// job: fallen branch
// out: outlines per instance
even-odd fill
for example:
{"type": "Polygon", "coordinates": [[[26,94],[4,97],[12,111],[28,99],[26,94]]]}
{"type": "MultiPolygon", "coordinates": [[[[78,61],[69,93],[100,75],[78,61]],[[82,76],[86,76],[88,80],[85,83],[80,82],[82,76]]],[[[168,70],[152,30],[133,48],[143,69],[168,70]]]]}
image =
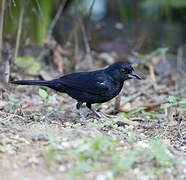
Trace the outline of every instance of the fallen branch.
{"type": "Polygon", "coordinates": [[[119,110],[121,112],[126,112],[126,113],[131,111],[132,110],[136,108],[143,107],[145,108],[145,111],[151,111],[156,107],[161,106],[163,104],[167,103],[167,101],[163,101],[165,102],[155,103],[143,104],[135,106],[128,108],[124,108],[120,107],[119,110]]]}

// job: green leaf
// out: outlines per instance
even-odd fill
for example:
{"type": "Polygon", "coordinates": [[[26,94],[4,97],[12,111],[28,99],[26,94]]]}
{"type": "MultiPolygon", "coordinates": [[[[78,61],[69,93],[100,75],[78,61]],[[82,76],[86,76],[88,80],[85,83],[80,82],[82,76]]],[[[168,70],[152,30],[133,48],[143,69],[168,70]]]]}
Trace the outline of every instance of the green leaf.
{"type": "Polygon", "coordinates": [[[147,116],[153,119],[158,118],[156,119],[160,119],[165,118],[165,114],[159,114],[147,113],[148,112],[144,113],[140,116],[144,117],[148,117],[147,116]]]}
{"type": "Polygon", "coordinates": [[[19,103],[20,101],[16,95],[12,93],[8,96],[9,101],[10,101],[15,104],[19,103]]]}
{"type": "Polygon", "coordinates": [[[168,50],[168,48],[158,48],[156,49],[149,54],[148,55],[148,59],[150,59],[150,60],[155,56],[156,56],[166,53],[168,50]]]}
{"type": "Polygon", "coordinates": [[[38,72],[36,71],[40,70],[40,64],[37,62],[33,62],[33,64],[27,69],[31,72],[38,72]]]}
{"type": "Polygon", "coordinates": [[[35,72],[39,70],[40,68],[40,64],[34,60],[34,57],[30,56],[22,56],[24,57],[19,57],[15,60],[15,64],[20,67],[26,69],[31,72],[35,72]]]}
{"type": "MultiPolygon", "coordinates": [[[[123,112],[123,115],[125,118],[129,118],[128,114],[125,112],[123,112]]],[[[118,112],[118,114],[119,114],[119,113],[118,112]]]]}
{"type": "Polygon", "coordinates": [[[149,141],[150,148],[152,152],[152,155],[157,161],[158,162],[163,165],[165,165],[169,163],[177,163],[177,159],[172,157],[166,152],[166,148],[164,144],[162,142],[155,138],[154,138],[150,140],[149,141]]]}
{"type": "Polygon", "coordinates": [[[132,52],[134,56],[135,56],[141,59],[147,60],[151,60],[154,56],[158,56],[158,55],[166,53],[169,49],[167,48],[158,48],[156,49],[150,53],[145,55],[141,54],[137,52],[132,52]]]}
{"type": "Polygon", "coordinates": [[[51,102],[55,102],[56,100],[56,94],[52,94],[54,95],[48,97],[48,101],[51,102]]]}
{"type": "Polygon", "coordinates": [[[131,169],[135,162],[137,156],[139,156],[145,152],[143,151],[139,151],[141,150],[136,151],[132,150],[127,154],[126,154],[124,159],[119,161],[118,163],[117,161],[117,167],[114,167],[121,170],[122,171],[131,169]]]}
{"type": "Polygon", "coordinates": [[[174,105],[170,103],[166,103],[160,106],[162,107],[159,108],[163,109],[166,109],[174,105]]]}
{"type": "Polygon", "coordinates": [[[40,97],[44,100],[46,100],[48,95],[47,91],[46,91],[43,89],[39,88],[39,93],[40,97]]]}
{"type": "Polygon", "coordinates": [[[172,103],[177,103],[176,97],[174,96],[169,96],[168,99],[169,102],[172,103]]]}
{"type": "Polygon", "coordinates": [[[22,68],[28,68],[33,64],[34,60],[35,59],[31,56],[22,56],[24,57],[20,57],[16,58],[15,62],[17,66],[21,67],[22,68]]]}
{"type": "Polygon", "coordinates": [[[177,111],[182,114],[183,113],[186,111],[184,108],[179,108],[178,106],[177,111]]]}
{"type": "Polygon", "coordinates": [[[146,61],[146,56],[137,52],[132,52],[133,55],[140,59],[145,59],[146,61]]]}
{"type": "Polygon", "coordinates": [[[137,107],[139,108],[135,108],[128,113],[129,118],[130,116],[145,109],[144,107],[137,107]]]}
{"type": "Polygon", "coordinates": [[[48,135],[48,139],[52,147],[52,148],[57,149],[59,144],[54,134],[49,133],[48,135]]]}
{"type": "Polygon", "coordinates": [[[150,167],[152,168],[148,167],[146,168],[145,168],[144,172],[147,174],[157,175],[162,173],[166,170],[165,169],[164,167],[150,167]]]}
{"type": "Polygon", "coordinates": [[[127,140],[129,143],[133,143],[135,141],[136,137],[136,133],[135,132],[131,132],[130,131],[129,136],[127,140]]]}
{"type": "Polygon", "coordinates": [[[165,118],[165,114],[153,114],[157,117],[156,118],[160,119],[165,118]]]}
{"type": "Polygon", "coordinates": [[[186,98],[182,99],[180,102],[179,100],[179,105],[183,107],[186,107],[186,98]]]}

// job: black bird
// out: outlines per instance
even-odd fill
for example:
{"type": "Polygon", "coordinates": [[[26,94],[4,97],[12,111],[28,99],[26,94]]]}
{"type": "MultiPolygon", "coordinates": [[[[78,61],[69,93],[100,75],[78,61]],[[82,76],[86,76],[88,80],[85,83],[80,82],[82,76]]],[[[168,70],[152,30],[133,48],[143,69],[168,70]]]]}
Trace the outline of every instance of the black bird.
{"type": "Polygon", "coordinates": [[[77,100],[77,104],[76,106],[83,121],[82,123],[86,124],[86,120],[84,115],[81,109],[83,103],[86,103],[86,106],[98,116],[101,117],[97,112],[91,109],[91,105],[95,103],[103,103],[108,101],[118,95],[122,88],[125,80],[136,78],[134,79],[141,79],[141,77],[136,73],[131,65],[127,63],[123,62],[117,62],[104,69],[95,71],[87,72],[79,72],[65,75],[57,79],[47,81],[37,80],[27,80],[13,81],[10,83],[21,85],[31,85],[46,86],[62,93],[66,93],[73,98],[77,100]]]}

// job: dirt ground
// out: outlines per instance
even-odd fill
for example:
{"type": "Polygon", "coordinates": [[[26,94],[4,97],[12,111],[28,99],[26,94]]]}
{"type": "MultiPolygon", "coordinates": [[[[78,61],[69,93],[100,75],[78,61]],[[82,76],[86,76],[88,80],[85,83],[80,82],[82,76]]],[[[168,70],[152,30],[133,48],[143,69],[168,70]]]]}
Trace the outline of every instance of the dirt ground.
{"type": "MultiPolygon", "coordinates": [[[[44,100],[38,92],[40,87],[27,86],[26,87],[11,85],[1,91],[0,118],[0,172],[2,180],[32,180],[82,179],[94,179],[98,180],[115,179],[158,179],[162,180],[171,179],[186,179],[186,119],[183,113],[178,113],[175,107],[164,109],[157,107],[149,114],[143,110],[133,114],[127,118],[138,124],[134,125],[117,125],[116,121],[122,116],[123,118],[123,113],[119,113],[117,118],[103,118],[97,121],[92,114],[84,107],[84,111],[87,115],[87,121],[88,123],[86,127],[75,122],[80,118],[75,108],[76,102],[65,94],[60,94],[51,90],[44,88],[48,93],[48,97],[44,100]]],[[[150,82],[148,75],[146,79],[142,81],[131,80],[125,83],[121,96],[121,107],[129,107],[141,104],[167,101],[169,95],[174,96],[178,99],[182,99],[186,97],[186,85],[185,80],[179,72],[172,76],[170,74],[162,78],[155,88],[149,86],[150,82]]],[[[115,99],[111,101],[100,105],[94,105],[98,111],[110,114],[114,114],[114,109],[115,99]]]]}

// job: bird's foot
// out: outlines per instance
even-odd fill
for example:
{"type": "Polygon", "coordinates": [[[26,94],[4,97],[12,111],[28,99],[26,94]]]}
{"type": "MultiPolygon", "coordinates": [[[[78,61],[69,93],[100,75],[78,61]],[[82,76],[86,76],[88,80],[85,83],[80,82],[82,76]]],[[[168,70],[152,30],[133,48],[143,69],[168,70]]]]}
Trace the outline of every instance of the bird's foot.
{"type": "Polygon", "coordinates": [[[87,123],[87,122],[83,120],[78,120],[75,122],[82,124],[80,125],[85,125],[86,127],[87,123]]]}
{"type": "Polygon", "coordinates": [[[87,122],[86,123],[86,119],[84,115],[82,110],[81,109],[80,107],[78,110],[81,117],[81,120],[76,121],[81,124],[86,126],[87,122]]]}
{"type": "Polygon", "coordinates": [[[102,115],[96,111],[92,109],[90,110],[95,114],[98,119],[102,118],[102,115]]]}

